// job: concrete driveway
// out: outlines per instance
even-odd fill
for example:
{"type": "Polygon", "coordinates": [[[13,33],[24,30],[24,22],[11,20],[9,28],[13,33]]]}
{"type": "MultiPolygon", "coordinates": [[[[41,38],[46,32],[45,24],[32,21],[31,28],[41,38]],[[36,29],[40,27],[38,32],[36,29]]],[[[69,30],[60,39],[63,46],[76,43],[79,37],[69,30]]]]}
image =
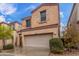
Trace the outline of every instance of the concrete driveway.
{"type": "Polygon", "coordinates": [[[6,50],[2,52],[5,53],[10,53],[16,56],[48,56],[49,54],[49,50],[44,48],[37,48],[29,47],[27,48],[16,48],[13,50],[6,50]]]}

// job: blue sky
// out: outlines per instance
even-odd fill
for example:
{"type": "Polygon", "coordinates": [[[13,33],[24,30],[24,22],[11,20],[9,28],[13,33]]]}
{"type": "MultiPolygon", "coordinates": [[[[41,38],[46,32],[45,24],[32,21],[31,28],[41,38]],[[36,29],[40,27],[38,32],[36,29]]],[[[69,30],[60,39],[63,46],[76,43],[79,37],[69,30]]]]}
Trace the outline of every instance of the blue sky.
{"type": "MultiPolygon", "coordinates": [[[[31,14],[32,16],[31,11],[40,5],[40,3],[16,3],[10,4],[11,3],[7,4],[0,4],[0,21],[11,22],[12,22],[16,21],[21,22],[24,17],[31,16],[31,14]]],[[[61,25],[66,25],[71,11],[72,7],[73,4],[69,3],[61,3],[60,6],[60,15],[61,25]]]]}
{"type": "Polygon", "coordinates": [[[73,5],[72,3],[63,3],[61,4],[60,5],[60,18],[62,26],[64,25],[65,27],[67,23],[72,9],[73,5]]]}

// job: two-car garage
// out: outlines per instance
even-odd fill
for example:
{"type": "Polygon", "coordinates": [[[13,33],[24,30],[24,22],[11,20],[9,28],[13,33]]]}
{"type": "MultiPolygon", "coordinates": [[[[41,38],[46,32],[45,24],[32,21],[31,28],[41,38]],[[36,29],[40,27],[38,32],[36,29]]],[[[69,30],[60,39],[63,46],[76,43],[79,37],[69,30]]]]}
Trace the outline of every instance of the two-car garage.
{"type": "Polygon", "coordinates": [[[51,34],[39,34],[41,35],[36,35],[24,36],[24,43],[25,47],[35,47],[48,48],[49,50],[49,40],[51,39],[53,35],[51,34]]]}

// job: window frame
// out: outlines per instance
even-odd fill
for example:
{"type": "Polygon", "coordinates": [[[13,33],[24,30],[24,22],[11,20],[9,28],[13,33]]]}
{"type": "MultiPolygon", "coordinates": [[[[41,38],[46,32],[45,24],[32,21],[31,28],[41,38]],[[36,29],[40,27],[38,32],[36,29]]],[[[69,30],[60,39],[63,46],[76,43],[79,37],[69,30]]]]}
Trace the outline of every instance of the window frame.
{"type": "Polygon", "coordinates": [[[27,28],[31,27],[31,20],[30,19],[26,20],[26,26],[27,28]],[[28,24],[28,20],[30,24],[28,24]],[[28,25],[27,24],[28,24],[28,25]]]}
{"type": "Polygon", "coordinates": [[[41,20],[41,22],[46,22],[46,10],[40,11],[40,20],[41,20]],[[43,14],[44,14],[44,15],[43,14]],[[42,16],[43,15],[43,16],[42,16]]]}

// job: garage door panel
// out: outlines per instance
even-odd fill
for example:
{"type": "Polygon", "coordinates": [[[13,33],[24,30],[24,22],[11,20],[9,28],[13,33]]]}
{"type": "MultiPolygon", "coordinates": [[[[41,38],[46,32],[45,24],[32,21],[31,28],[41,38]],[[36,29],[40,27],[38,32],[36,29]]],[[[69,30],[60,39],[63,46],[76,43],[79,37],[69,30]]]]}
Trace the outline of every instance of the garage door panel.
{"type": "Polygon", "coordinates": [[[48,35],[37,35],[29,36],[25,36],[25,40],[24,43],[25,41],[25,46],[28,47],[40,47],[49,48],[49,41],[52,37],[52,35],[50,34],[46,34],[48,35]]]}

